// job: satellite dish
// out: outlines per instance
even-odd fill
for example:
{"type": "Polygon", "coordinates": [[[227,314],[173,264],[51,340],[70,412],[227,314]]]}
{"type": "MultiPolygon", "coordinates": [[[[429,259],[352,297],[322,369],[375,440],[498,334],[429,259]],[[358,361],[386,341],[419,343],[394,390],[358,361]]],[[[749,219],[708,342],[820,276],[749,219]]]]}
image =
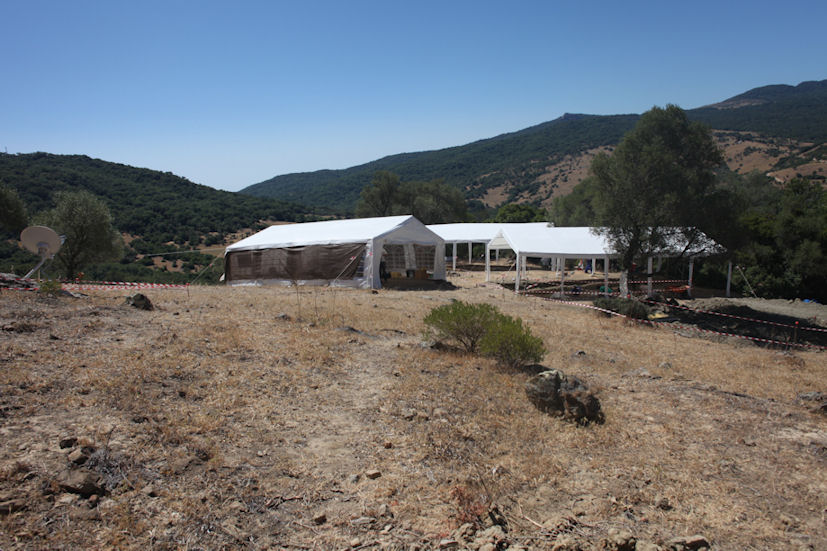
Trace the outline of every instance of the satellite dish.
{"type": "Polygon", "coordinates": [[[29,226],[22,231],[21,236],[21,241],[26,249],[40,256],[42,260],[23,278],[28,278],[44,264],[49,259],[53,258],[60,248],[64,239],[50,228],[43,226],[29,226]]]}

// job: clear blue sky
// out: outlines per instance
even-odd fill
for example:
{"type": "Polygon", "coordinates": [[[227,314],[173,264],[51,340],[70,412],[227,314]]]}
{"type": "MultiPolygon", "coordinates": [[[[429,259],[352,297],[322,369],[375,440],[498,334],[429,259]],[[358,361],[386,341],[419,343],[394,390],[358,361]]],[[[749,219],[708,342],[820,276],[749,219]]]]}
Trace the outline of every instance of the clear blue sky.
{"type": "Polygon", "coordinates": [[[758,86],[827,79],[827,1],[678,2],[478,1],[300,1],[0,0],[0,151],[78,154],[175,173],[211,187],[236,190],[280,174],[349,167],[392,154],[459,145],[551,120],[566,112],[603,114],[636,113],[671,102],[688,109],[722,100],[758,86]]]}

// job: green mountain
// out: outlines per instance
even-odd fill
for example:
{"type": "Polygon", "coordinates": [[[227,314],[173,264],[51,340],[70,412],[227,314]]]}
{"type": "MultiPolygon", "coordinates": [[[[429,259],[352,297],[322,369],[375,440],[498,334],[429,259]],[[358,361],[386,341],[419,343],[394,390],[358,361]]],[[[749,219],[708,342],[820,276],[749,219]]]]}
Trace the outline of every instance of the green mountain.
{"type": "MultiPolygon", "coordinates": [[[[110,266],[86,272],[98,279],[169,281],[189,281],[196,272],[213,261],[213,256],[198,253],[180,254],[191,249],[223,245],[226,240],[238,237],[239,232],[266,227],[268,221],[304,221],[310,212],[304,207],[282,201],[216,190],[168,173],[108,162],[79,155],[58,155],[39,153],[13,155],[0,153],[0,181],[14,188],[24,203],[30,216],[54,206],[52,199],[55,192],[85,190],[103,199],[110,209],[115,227],[126,236],[126,254],[120,266],[110,266]],[[146,256],[159,253],[170,255],[163,259],[146,256]]],[[[19,248],[16,235],[0,233],[0,271],[11,271],[18,267],[33,264],[33,256],[19,248]]]]}
{"type": "MultiPolygon", "coordinates": [[[[263,197],[276,197],[305,204],[352,212],[360,191],[378,169],[397,173],[404,181],[440,179],[463,190],[468,198],[480,200],[495,191],[499,201],[547,202],[553,194],[569,191],[576,181],[568,181],[569,176],[579,180],[584,173],[566,173],[556,169],[561,163],[572,162],[572,158],[616,143],[637,121],[639,115],[596,116],[567,114],[558,119],[519,131],[447,149],[395,155],[343,170],[329,170],[281,175],[243,189],[242,193],[263,197]]],[[[796,86],[776,85],[757,88],[720,103],[688,111],[690,118],[704,122],[716,130],[755,133],[765,137],[820,143],[827,141],[827,80],[816,82],[805,82],[796,86]]]]}

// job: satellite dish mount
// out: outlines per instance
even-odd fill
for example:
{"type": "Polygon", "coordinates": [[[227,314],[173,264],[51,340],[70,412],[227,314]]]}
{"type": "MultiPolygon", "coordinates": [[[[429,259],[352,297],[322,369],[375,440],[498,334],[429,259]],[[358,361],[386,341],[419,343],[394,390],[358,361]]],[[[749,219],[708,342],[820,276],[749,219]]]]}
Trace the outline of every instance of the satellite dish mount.
{"type": "Polygon", "coordinates": [[[54,257],[62,245],[64,238],[60,236],[52,229],[44,226],[29,226],[22,231],[21,236],[21,241],[26,249],[40,256],[41,258],[40,262],[23,277],[26,279],[30,278],[32,274],[39,270],[46,261],[54,257]]]}

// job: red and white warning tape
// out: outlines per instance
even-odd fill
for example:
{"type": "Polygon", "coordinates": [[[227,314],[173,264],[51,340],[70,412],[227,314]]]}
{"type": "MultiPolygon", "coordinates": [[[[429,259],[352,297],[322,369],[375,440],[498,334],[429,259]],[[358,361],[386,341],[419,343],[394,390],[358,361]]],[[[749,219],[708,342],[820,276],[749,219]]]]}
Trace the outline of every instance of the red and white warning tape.
{"type": "Polygon", "coordinates": [[[641,299],[642,302],[674,308],[678,308],[689,311],[724,317],[765,324],[784,328],[806,330],[820,332],[827,332],[827,328],[807,327],[798,325],[794,325],[752,318],[719,312],[691,308],[683,305],[673,305],[651,300],[641,299]]]}
{"type": "Polygon", "coordinates": [[[699,328],[694,326],[681,324],[672,322],[661,322],[650,320],[644,320],[632,318],[616,312],[596,307],[592,305],[558,299],[539,297],[547,301],[580,307],[600,311],[614,316],[621,317],[643,324],[647,324],[656,327],[661,326],[669,328],[678,328],[696,331],[701,333],[712,334],[720,336],[731,337],[781,346],[804,348],[820,350],[827,350],[827,346],[816,345],[807,343],[796,343],[773,340],[743,335],[721,332],[699,328]]]}
{"type": "Polygon", "coordinates": [[[156,289],[186,289],[190,284],[173,284],[151,283],[129,282],[99,282],[97,283],[63,283],[62,287],[67,290],[77,291],[90,290],[133,290],[156,289]]]}

